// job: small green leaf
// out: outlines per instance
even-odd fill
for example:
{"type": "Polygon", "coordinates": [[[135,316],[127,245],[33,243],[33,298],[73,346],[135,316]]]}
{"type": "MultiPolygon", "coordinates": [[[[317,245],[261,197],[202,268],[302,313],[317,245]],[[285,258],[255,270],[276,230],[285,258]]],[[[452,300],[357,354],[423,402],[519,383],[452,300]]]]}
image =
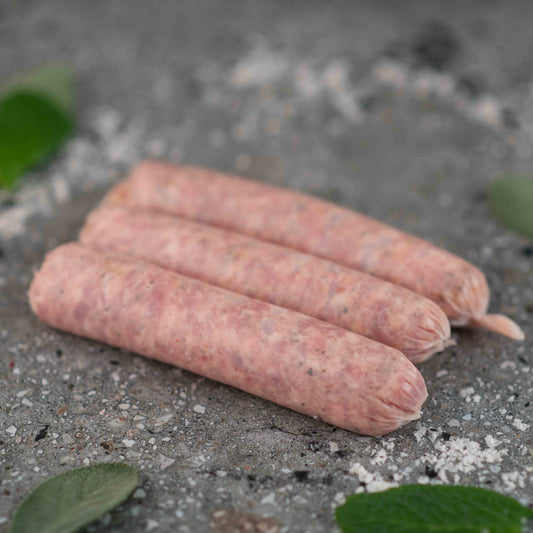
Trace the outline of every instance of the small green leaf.
{"type": "Polygon", "coordinates": [[[513,499],[488,490],[459,486],[408,485],[377,493],[350,495],[345,503],[336,509],[336,518],[343,533],[520,533],[527,518],[533,516],[533,510],[526,508],[513,499]]]}
{"type": "Polygon", "coordinates": [[[490,204],[493,211],[503,222],[516,231],[532,238],[533,238],[533,178],[522,177],[509,175],[497,180],[492,186],[490,193],[490,204]]]}
{"type": "Polygon", "coordinates": [[[5,94],[20,91],[36,93],[46,97],[65,113],[69,115],[74,111],[74,80],[71,71],[61,65],[49,65],[49,66],[15,79],[10,82],[3,87],[2,94],[5,94]]]}
{"type": "Polygon", "coordinates": [[[138,485],[138,474],[135,468],[124,463],[103,463],[73,470],[47,480],[42,483],[25,499],[17,510],[8,533],[68,533],[76,531],[90,523],[125,500],[138,485]]]}
{"type": "Polygon", "coordinates": [[[12,187],[19,176],[28,169],[56,150],[65,138],[74,129],[72,119],[45,97],[29,92],[16,92],[10,94],[0,101],[0,187],[12,187]]]}
{"type": "Polygon", "coordinates": [[[12,187],[20,176],[31,167],[39,163],[56,150],[73,130],[74,124],[72,112],[74,103],[73,98],[74,93],[72,76],[64,67],[52,66],[15,80],[5,86],[0,99],[0,187],[12,187]]]}

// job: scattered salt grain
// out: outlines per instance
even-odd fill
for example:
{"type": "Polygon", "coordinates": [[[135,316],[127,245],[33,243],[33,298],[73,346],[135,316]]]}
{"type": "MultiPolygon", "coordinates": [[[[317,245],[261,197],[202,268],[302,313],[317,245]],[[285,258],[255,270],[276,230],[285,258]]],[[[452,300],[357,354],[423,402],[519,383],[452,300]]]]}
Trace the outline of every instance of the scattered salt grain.
{"type": "MultiPolygon", "coordinates": [[[[350,467],[349,472],[356,475],[361,483],[368,492],[375,492],[398,486],[398,483],[385,481],[381,474],[377,473],[370,473],[364,466],[357,462],[350,467]]],[[[359,489],[363,489],[363,487],[359,487],[359,489]]]]}
{"type": "Polygon", "coordinates": [[[160,454],[159,457],[160,465],[162,470],[166,469],[167,468],[172,465],[175,461],[175,459],[171,458],[165,456],[160,454]]]}
{"type": "Polygon", "coordinates": [[[334,441],[329,441],[328,443],[330,450],[331,453],[335,453],[339,451],[339,445],[334,441]]]}
{"type": "Polygon", "coordinates": [[[142,499],[146,497],[146,493],[144,489],[140,488],[139,488],[133,493],[132,497],[136,499],[142,499]]]}
{"type": "Polygon", "coordinates": [[[373,456],[371,460],[370,458],[370,463],[373,465],[382,465],[387,461],[388,457],[387,452],[383,449],[379,449],[373,456]]]}
{"type": "Polygon", "coordinates": [[[513,422],[513,426],[520,430],[520,431],[524,431],[528,429],[529,428],[529,424],[527,424],[523,423],[520,419],[516,418],[513,422]]]}
{"type": "Polygon", "coordinates": [[[173,415],[171,412],[170,414],[169,414],[156,418],[154,426],[159,426],[167,423],[172,419],[173,415]]]}
{"type": "Polygon", "coordinates": [[[262,498],[260,502],[262,504],[274,504],[275,502],[275,494],[276,493],[272,492],[262,498]]]}
{"type": "Polygon", "coordinates": [[[499,441],[491,435],[487,435],[484,440],[489,448],[495,448],[501,444],[501,441],[499,441]]]}
{"type": "Polygon", "coordinates": [[[466,388],[461,390],[460,392],[460,396],[463,398],[465,398],[475,393],[475,391],[473,387],[468,387],[466,388]]]}
{"type": "Polygon", "coordinates": [[[287,58],[280,54],[269,50],[264,47],[257,47],[237,63],[230,73],[229,78],[229,83],[236,88],[241,88],[256,87],[277,82],[282,78],[289,65],[287,58]]]}
{"type": "Polygon", "coordinates": [[[422,439],[427,431],[427,427],[419,423],[417,423],[417,428],[415,432],[413,432],[418,444],[422,439]]]}
{"type": "Polygon", "coordinates": [[[507,360],[500,364],[500,369],[504,370],[509,368],[514,370],[516,367],[516,363],[515,363],[512,361],[507,360]]]}
{"type": "Polygon", "coordinates": [[[148,519],[146,524],[145,531],[148,532],[149,532],[159,527],[159,523],[156,521],[152,519],[148,519]]]}

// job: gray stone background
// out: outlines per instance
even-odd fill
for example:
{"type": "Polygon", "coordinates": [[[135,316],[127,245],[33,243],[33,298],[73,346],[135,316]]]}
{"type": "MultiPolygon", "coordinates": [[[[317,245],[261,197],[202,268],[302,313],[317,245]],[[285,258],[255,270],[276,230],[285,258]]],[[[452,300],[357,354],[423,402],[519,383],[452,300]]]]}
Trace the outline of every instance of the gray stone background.
{"type": "Polygon", "coordinates": [[[490,214],[485,197],[492,181],[506,172],[532,174],[533,99],[532,2],[431,2],[206,0],[0,1],[0,80],[56,59],[73,67],[78,81],[78,132],[58,156],[26,177],[17,191],[0,193],[0,528],[6,528],[17,504],[39,481],[70,468],[103,461],[125,461],[140,468],[141,487],[130,500],[89,529],[95,532],[248,531],[337,532],[332,512],[347,494],[409,483],[456,483],[491,488],[531,506],[533,459],[532,381],[533,243],[507,230],[490,214]],[[482,331],[454,331],[457,345],[420,366],[430,392],[421,420],[378,440],[349,433],[198,376],[47,328],[32,315],[26,301],[26,287],[47,250],[76,236],[84,218],[107,188],[144,156],[155,156],[222,169],[316,194],[354,208],[437,243],[482,267],[492,288],[491,309],[507,313],[523,327],[528,339],[522,344],[482,331]]]}

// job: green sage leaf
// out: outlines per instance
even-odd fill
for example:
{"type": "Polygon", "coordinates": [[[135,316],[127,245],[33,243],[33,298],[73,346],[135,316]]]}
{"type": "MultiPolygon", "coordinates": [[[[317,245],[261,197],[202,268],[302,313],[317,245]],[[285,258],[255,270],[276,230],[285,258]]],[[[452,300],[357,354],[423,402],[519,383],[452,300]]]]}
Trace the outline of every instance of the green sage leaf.
{"type": "Polygon", "coordinates": [[[498,180],[492,186],[490,193],[490,204],[493,211],[504,223],[514,230],[527,236],[533,239],[533,178],[508,175],[498,180]]]}
{"type": "Polygon", "coordinates": [[[0,187],[12,187],[23,173],[53,153],[73,130],[74,124],[72,112],[73,102],[73,81],[67,70],[56,67],[43,70],[29,76],[16,80],[8,85],[0,98],[0,187]]]}
{"type": "Polygon", "coordinates": [[[408,485],[376,493],[365,493],[349,496],[345,504],[336,509],[336,518],[343,533],[520,533],[527,518],[533,516],[533,510],[526,508],[513,499],[488,490],[461,486],[408,485]]]}
{"type": "Polygon", "coordinates": [[[103,463],[73,470],[44,481],[24,500],[17,510],[8,533],[70,533],[76,531],[97,519],[104,513],[110,510],[122,502],[131,494],[138,484],[138,474],[135,468],[124,463],[103,463]]]}

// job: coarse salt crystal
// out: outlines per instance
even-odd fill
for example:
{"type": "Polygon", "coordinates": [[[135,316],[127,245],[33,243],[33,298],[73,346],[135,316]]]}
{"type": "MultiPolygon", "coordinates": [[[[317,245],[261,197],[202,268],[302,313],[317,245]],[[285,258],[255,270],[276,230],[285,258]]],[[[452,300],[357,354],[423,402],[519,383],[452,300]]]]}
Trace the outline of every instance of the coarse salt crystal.
{"type": "Polygon", "coordinates": [[[475,391],[473,387],[469,387],[465,388],[460,391],[460,395],[463,399],[464,398],[473,394],[474,394],[475,391]]]}
{"type": "Polygon", "coordinates": [[[330,450],[331,453],[335,453],[339,451],[339,446],[336,442],[332,441],[328,442],[328,443],[330,450]]]}
{"type": "Polygon", "coordinates": [[[516,418],[513,422],[513,426],[520,430],[520,431],[524,431],[528,429],[529,428],[529,424],[527,424],[523,423],[520,419],[516,418]]]}
{"type": "Polygon", "coordinates": [[[267,495],[262,498],[260,503],[263,504],[274,504],[275,502],[275,493],[271,492],[273,493],[271,493],[267,495]]]}
{"type": "Polygon", "coordinates": [[[150,519],[148,519],[146,525],[145,531],[149,532],[159,527],[159,523],[157,521],[150,519]]]}
{"type": "Polygon", "coordinates": [[[176,460],[162,455],[160,455],[160,461],[161,469],[165,469],[172,465],[175,461],[176,460]]]}
{"type": "Polygon", "coordinates": [[[514,369],[516,368],[516,364],[514,362],[507,360],[508,361],[504,361],[500,366],[501,369],[508,369],[506,368],[514,369]]]}
{"type": "Polygon", "coordinates": [[[173,416],[173,415],[171,412],[170,414],[159,417],[156,419],[155,424],[157,426],[162,425],[169,422],[173,416]]]}

